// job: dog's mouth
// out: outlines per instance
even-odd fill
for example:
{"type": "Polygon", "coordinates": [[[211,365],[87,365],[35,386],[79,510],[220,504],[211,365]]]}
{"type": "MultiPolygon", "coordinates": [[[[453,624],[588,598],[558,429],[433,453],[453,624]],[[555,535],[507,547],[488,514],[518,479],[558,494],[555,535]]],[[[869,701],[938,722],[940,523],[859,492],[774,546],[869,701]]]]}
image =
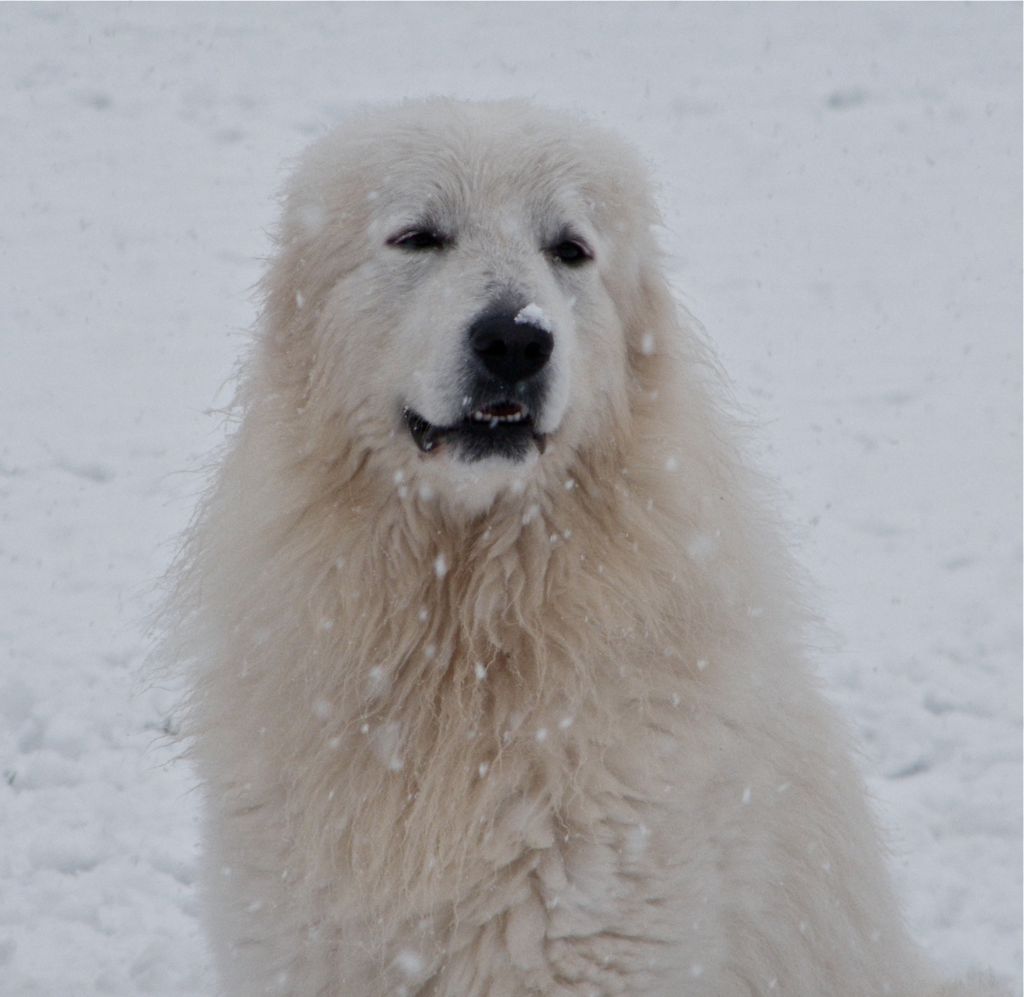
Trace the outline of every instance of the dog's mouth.
{"type": "Polygon", "coordinates": [[[546,435],[536,430],[533,415],[529,408],[520,402],[504,399],[477,407],[456,423],[446,426],[433,425],[409,407],[404,409],[403,416],[413,441],[422,453],[436,452],[443,444],[454,444],[460,457],[471,462],[490,456],[499,456],[514,460],[523,460],[530,448],[535,446],[540,454],[545,452],[547,440],[546,435]]]}

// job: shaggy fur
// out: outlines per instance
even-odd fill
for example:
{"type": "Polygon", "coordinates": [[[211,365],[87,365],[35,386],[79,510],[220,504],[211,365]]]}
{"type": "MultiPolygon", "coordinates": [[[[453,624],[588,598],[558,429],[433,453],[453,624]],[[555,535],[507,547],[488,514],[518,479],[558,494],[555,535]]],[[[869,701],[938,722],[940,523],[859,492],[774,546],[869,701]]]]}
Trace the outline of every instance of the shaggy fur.
{"type": "Polygon", "coordinates": [[[265,315],[237,398],[241,419],[179,564],[175,653],[195,662],[189,730],[205,791],[207,918],[226,994],[313,997],[596,995],[717,997],[981,994],[986,987],[938,990],[906,939],[844,735],[815,689],[806,661],[788,560],[763,505],[764,488],[744,468],[722,409],[717,372],[665,285],[651,231],[657,218],[636,156],[598,128],[524,105],[433,102],[396,107],[350,123],[312,147],[288,190],[276,254],[265,281],[265,315]],[[511,287],[544,310],[555,330],[556,410],[545,452],[520,463],[499,458],[472,463],[416,449],[401,418],[405,404],[441,408],[454,357],[474,315],[511,287]],[[413,255],[387,245],[387,237],[426,209],[457,235],[450,250],[413,255]],[[542,253],[546,225],[580,228],[595,248],[595,261],[569,272],[542,253]]]}

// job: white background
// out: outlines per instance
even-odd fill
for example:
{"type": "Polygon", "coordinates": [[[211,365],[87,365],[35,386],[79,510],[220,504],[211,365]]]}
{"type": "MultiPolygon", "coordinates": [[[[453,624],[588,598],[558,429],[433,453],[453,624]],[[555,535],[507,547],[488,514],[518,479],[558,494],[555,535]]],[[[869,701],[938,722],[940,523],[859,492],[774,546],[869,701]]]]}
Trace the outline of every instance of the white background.
{"type": "Polygon", "coordinates": [[[0,16],[0,842],[0,995],[205,995],[213,990],[196,916],[197,812],[190,771],[161,740],[176,691],[144,681],[145,614],[202,482],[202,458],[221,440],[231,373],[257,309],[252,296],[288,160],[357,103],[441,93],[470,97],[522,96],[582,110],[637,143],[658,177],[673,284],[714,338],[743,408],[759,426],[757,458],[779,481],[793,538],[828,628],[818,654],[824,686],[859,732],[863,769],[893,846],[892,866],[915,934],[947,970],[987,962],[1019,986],[1021,891],[1020,445],[1021,287],[1020,5],[377,5],[350,6],[4,6],[0,16]]]}

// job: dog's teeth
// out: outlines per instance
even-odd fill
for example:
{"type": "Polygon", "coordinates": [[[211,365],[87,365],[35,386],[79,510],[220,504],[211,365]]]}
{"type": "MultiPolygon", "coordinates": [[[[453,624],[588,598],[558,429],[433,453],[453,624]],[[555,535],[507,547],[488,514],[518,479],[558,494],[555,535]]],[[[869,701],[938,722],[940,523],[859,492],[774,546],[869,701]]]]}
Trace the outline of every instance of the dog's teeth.
{"type": "Polygon", "coordinates": [[[523,410],[510,414],[495,414],[481,409],[471,412],[470,417],[473,421],[490,423],[491,429],[501,423],[516,423],[524,421],[527,417],[527,412],[523,410]]]}

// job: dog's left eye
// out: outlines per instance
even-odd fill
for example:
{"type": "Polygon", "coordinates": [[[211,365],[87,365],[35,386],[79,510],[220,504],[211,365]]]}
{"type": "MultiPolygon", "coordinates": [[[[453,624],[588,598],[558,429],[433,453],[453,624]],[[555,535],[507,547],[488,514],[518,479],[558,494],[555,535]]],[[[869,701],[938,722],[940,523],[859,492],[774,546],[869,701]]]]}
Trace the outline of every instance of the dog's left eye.
{"type": "Polygon", "coordinates": [[[563,239],[548,250],[549,254],[559,262],[568,266],[578,266],[593,259],[593,255],[585,244],[575,239],[563,239]]]}
{"type": "Polygon", "coordinates": [[[447,245],[448,241],[443,235],[431,229],[417,229],[405,231],[388,239],[388,245],[406,250],[415,252],[442,249],[447,245]]]}

